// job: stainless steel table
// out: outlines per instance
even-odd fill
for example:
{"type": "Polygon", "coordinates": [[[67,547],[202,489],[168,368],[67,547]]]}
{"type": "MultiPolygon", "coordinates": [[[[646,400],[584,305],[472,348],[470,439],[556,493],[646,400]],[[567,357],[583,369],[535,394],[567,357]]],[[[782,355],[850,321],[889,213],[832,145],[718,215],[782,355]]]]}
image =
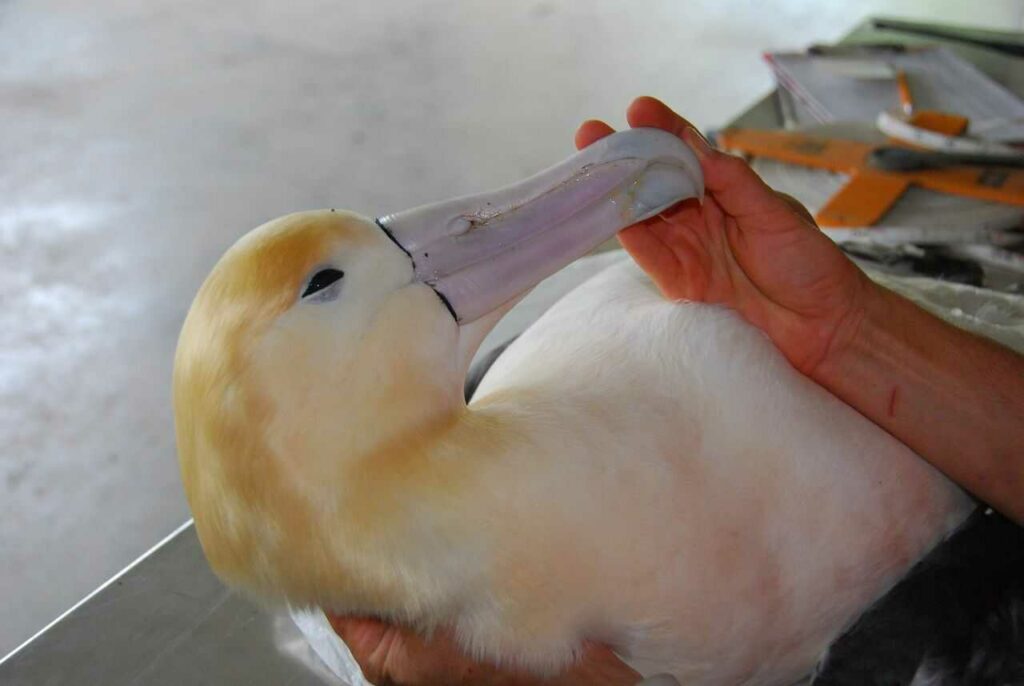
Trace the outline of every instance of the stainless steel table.
{"type": "MultiPolygon", "coordinates": [[[[114,686],[137,684],[180,686],[185,684],[312,685],[337,683],[310,648],[286,612],[268,610],[225,588],[209,570],[191,523],[186,523],[142,557],[0,662],[0,683],[4,686],[44,686],[54,684],[80,684],[114,686]]],[[[1024,92],[1024,78],[1024,70],[1011,68],[1012,62],[977,48],[952,43],[954,48],[1018,92],[1024,92]]],[[[520,315],[520,325],[552,302],[553,296],[585,278],[587,269],[570,269],[547,291],[540,287],[520,315]]],[[[766,96],[731,123],[744,126],[773,127],[780,125],[773,95],[766,96]]],[[[513,333],[517,323],[504,321],[480,350],[486,351],[513,333]]],[[[867,21],[851,33],[846,40],[860,41],[880,38],[867,21]]],[[[885,32],[885,40],[921,41],[912,36],[885,32]]]]}
{"type": "Polygon", "coordinates": [[[179,686],[190,684],[224,684],[314,686],[337,683],[320,663],[287,613],[272,612],[225,588],[209,569],[190,521],[6,658],[0,665],[0,682],[5,686],[44,686],[61,684],[126,686],[132,684],[179,686]]]}

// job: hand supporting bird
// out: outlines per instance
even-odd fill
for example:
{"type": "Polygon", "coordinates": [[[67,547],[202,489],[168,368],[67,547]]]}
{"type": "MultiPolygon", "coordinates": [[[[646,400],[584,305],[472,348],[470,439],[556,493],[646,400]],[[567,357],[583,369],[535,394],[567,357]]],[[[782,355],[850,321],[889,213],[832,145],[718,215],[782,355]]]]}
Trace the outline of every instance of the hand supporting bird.
{"type": "MultiPolygon", "coordinates": [[[[727,305],[766,333],[796,368],[809,376],[834,347],[842,347],[855,332],[870,282],[817,227],[808,211],[797,200],[769,188],[743,160],[713,149],[691,124],[655,98],[640,97],[627,109],[627,120],[632,127],[658,127],[681,137],[700,157],[707,194],[702,204],[687,200],[668,211],[622,231],[618,236],[623,246],[669,299],[697,301],[727,305]]],[[[576,133],[576,147],[583,148],[614,131],[602,121],[585,121],[576,133]]]]}

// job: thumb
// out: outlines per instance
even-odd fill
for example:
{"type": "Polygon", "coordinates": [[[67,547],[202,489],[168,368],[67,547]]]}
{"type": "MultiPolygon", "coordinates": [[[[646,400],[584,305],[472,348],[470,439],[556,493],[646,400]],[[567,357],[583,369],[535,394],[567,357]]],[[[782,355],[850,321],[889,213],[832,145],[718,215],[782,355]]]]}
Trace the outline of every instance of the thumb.
{"type": "Polygon", "coordinates": [[[756,173],[743,159],[714,149],[700,133],[692,127],[687,127],[683,133],[683,139],[693,150],[700,162],[704,176],[706,190],[712,194],[725,213],[739,219],[744,217],[790,210],[789,205],[778,196],[756,173]]]}

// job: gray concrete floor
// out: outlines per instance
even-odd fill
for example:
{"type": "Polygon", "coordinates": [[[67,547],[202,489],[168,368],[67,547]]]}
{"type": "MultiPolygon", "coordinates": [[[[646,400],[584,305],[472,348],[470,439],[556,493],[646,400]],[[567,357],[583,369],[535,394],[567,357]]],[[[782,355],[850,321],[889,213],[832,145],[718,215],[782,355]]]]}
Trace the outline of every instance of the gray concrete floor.
{"type": "Polygon", "coordinates": [[[178,481],[169,400],[171,361],[178,329],[196,288],[221,252],[245,230],[287,211],[324,206],[347,207],[371,215],[511,181],[568,155],[576,123],[593,115],[620,124],[624,105],[637,93],[658,94],[704,127],[722,122],[771,86],[759,52],[835,38],[871,11],[1005,28],[1023,28],[1024,0],[884,0],[829,4],[808,0],[760,2],[737,0],[480,3],[470,0],[344,2],[321,0],[258,1],[8,0],[0,3],[0,617],[1,656],[165,535],[189,516],[178,481]]]}

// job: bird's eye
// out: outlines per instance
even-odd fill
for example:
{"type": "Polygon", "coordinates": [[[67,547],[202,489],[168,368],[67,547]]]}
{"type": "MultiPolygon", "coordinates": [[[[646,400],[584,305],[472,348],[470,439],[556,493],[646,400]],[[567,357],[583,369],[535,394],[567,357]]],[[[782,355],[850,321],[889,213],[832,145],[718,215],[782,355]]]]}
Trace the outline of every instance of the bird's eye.
{"type": "Polygon", "coordinates": [[[306,287],[300,296],[303,300],[324,301],[333,300],[337,297],[340,286],[340,282],[344,275],[343,271],[332,268],[328,268],[316,272],[310,279],[306,287]]]}

